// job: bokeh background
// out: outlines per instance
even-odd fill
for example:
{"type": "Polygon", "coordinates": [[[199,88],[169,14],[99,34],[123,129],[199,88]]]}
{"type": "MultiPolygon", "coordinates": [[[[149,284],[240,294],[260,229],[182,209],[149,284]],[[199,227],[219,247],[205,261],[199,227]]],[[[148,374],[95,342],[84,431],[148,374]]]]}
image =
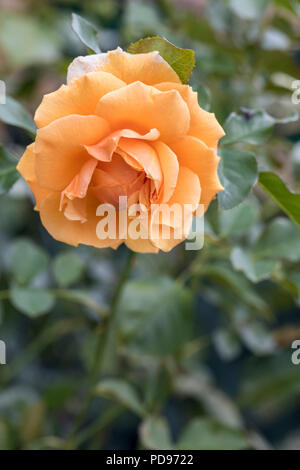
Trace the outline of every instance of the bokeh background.
{"type": "MultiPolygon", "coordinates": [[[[211,206],[205,218],[205,244],[201,251],[186,251],[183,244],[167,254],[137,256],[118,305],[118,321],[115,327],[114,360],[106,366],[93,398],[83,414],[82,408],[97,342],[106,334],[107,309],[128,254],[126,248],[99,250],[84,246],[74,249],[52,239],[41,225],[38,214],[33,211],[33,199],[24,182],[20,179],[7,194],[0,195],[0,338],[7,344],[7,365],[0,365],[0,449],[167,449],[175,446],[180,449],[250,448],[263,449],[300,449],[300,365],[291,364],[292,341],[300,338],[300,230],[258,186],[234,209],[221,211],[216,200],[211,206]],[[258,263],[241,256],[251,248],[263,254],[258,263]]],[[[197,63],[191,79],[202,106],[213,111],[221,123],[234,111],[244,108],[261,108],[280,116],[300,107],[291,103],[292,82],[300,77],[300,3],[296,0],[227,0],[163,0],[159,1],[75,0],[0,0],[0,79],[5,81],[8,94],[21,102],[32,116],[43,95],[57,89],[65,80],[67,66],[76,56],[88,53],[71,28],[71,13],[75,12],[92,21],[99,29],[99,43],[104,51],[120,46],[126,49],[131,42],[150,35],[164,36],[178,46],[195,49],[197,63]]],[[[296,122],[276,126],[268,143],[256,147],[255,152],[259,167],[277,172],[294,191],[300,190],[300,122],[296,122]]],[[[23,130],[0,122],[0,142],[19,157],[32,138],[23,130]]]]}

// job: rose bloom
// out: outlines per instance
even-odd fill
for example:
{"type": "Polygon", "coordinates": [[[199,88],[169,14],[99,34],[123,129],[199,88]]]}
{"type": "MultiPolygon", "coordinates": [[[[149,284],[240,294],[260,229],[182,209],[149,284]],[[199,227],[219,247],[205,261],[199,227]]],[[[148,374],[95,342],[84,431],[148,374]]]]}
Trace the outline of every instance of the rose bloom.
{"type": "Polygon", "coordinates": [[[179,240],[175,233],[188,217],[188,229],[199,203],[206,209],[211,201],[222,188],[218,178],[217,169],[219,158],[216,153],[218,141],[224,134],[214,115],[204,110],[198,105],[197,94],[187,85],[183,85],[174,70],[156,51],[143,54],[128,54],[119,48],[113,51],[76,58],[68,68],[67,85],[62,85],[58,90],[45,95],[35,114],[35,121],[38,127],[36,141],[28,146],[18,165],[18,169],[29,185],[36,199],[36,208],[46,229],[55,239],[71,245],[85,244],[101,248],[106,247],[116,248],[123,242],[132,250],[139,252],[169,251],[188,235],[186,228],[182,230],[183,236],[179,240]],[[100,203],[112,204],[119,211],[119,196],[128,196],[128,206],[139,203],[142,209],[133,216],[140,226],[141,234],[146,227],[167,223],[162,218],[154,217],[150,207],[155,204],[187,206],[190,212],[183,218],[171,217],[169,223],[170,236],[166,239],[156,230],[155,235],[133,239],[128,232],[114,238],[99,239],[96,232],[99,217],[95,214],[100,203]]]}

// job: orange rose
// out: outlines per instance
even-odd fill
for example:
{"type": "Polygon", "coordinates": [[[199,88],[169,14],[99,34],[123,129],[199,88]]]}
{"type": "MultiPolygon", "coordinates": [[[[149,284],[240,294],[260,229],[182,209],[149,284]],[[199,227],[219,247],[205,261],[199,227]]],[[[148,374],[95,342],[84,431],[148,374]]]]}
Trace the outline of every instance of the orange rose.
{"type": "MultiPolygon", "coordinates": [[[[218,158],[216,153],[218,140],[225,134],[214,116],[199,107],[196,93],[187,85],[182,85],[176,73],[157,52],[132,55],[119,49],[106,53],[76,58],[69,67],[67,85],[63,85],[56,91],[45,96],[35,115],[35,119],[38,129],[35,142],[28,146],[18,165],[18,169],[33,191],[42,222],[51,235],[58,240],[75,246],[80,243],[95,246],[117,248],[123,241],[132,250],[142,252],[168,251],[181,241],[175,235],[176,230],[183,222],[175,217],[170,222],[170,238],[164,239],[160,236],[132,239],[128,233],[114,239],[99,239],[96,232],[99,218],[96,213],[100,203],[108,203],[120,210],[118,204],[119,196],[127,196],[130,203],[139,204],[144,208],[135,217],[143,228],[166,221],[152,219],[151,205],[168,204],[189,205],[191,217],[200,202],[206,207],[221,188],[217,173],[218,158]]],[[[184,230],[182,240],[188,235],[184,230]]]]}

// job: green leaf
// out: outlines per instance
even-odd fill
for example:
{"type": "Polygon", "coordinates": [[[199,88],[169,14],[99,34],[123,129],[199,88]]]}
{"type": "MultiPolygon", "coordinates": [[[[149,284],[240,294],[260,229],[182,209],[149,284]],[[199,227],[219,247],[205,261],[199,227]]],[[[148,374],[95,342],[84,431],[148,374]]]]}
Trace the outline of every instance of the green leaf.
{"type": "Polygon", "coordinates": [[[36,317],[46,313],[51,310],[54,305],[55,301],[54,295],[50,292],[45,289],[35,288],[23,288],[13,287],[10,291],[10,297],[11,301],[15,308],[19,310],[30,317],[36,317]]]}
{"type": "Polygon", "coordinates": [[[18,161],[15,156],[6,149],[0,144],[0,194],[7,193],[13,185],[19,178],[19,174],[16,169],[16,165],[18,161]]]}
{"type": "Polygon", "coordinates": [[[244,432],[240,430],[229,427],[221,423],[209,418],[194,418],[185,429],[176,447],[181,450],[236,450],[245,449],[249,446],[244,432]]]}
{"type": "Polygon", "coordinates": [[[296,194],[291,192],[286,186],[279,176],[271,172],[261,172],[259,175],[259,179],[258,183],[273,199],[286,214],[300,227],[300,194],[296,194]]]}
{"type": "Polygon", "coordinates": [[[89,48],[96,53],[102,53],[98,43],[98,36],[99,32],[97,28],[92,24],[88,21],[82,17],[74,13],[72,15],[72,28],[82,42],[89,48]]]}
{"type": "Polygon", "coordinates": [[[128,53],[134,54],[145,53],[153,51],[158,51],[161,56],[172,67],[179,77],[182,83],[187,83],[195,65],[194,51],[189,49],[182,49],[175,46],[164,38],[160,37],[151,37],[142,39],[137,42],[130,45],[128,49],[128,53]]]}
{"type": "Polygon", "coordinates": [[[59,285],[64,287],[68,286],[77,281],[81,278],[83,272],[84,266],[83,262],[77,254],[73,252],[68,252],[60,254],[55,258],[54,263],[54,275],[56,280],[59,285]]]}
{"type": "Polygon", "coordinates": [[[278,266],[277,260],[275,260],[256,258],[254,253],[245,250],[239,247],[236,247],[232,250],[230,258],[233,266],[235,270],[243,272],[248,279],[255,283],[271,277],[272,273],[275,271],[278,266]]]}
{"type": "Polygon", "coordinates": [[[231,209],[241,203],[248,195],[257,180],[257,165],[256,160],[253,154],[249,152],[233,149],[221,148],[219,152],[221,159],[219,167],[219,174],[224,190],[218,193],[218,201],[221,208],[225,210],[231,209]]]}
{"type": "Polygon", "coordinates": [[[36,131],[36,126],[29,114],[19,102],[10,97],[6,97],[6,101],[5,104],[0,104],[0,119],[7,124],[22,128],[29,132],[31,134],[35,135],[36,131]]]}
{"type": "Polygon", "coordinates": [[[271,136],[273,128],[275,124],[282,124],[295,121],[299,118],[296,112],[291,114],[285,118],[281,119],[278,119],[271,116],[264,110],[255,110],[242,108],[240,115],[234,112],[229,115],[223,126],[226,135],[220,141],[221,145],[229,145],[241,142],[245,142],[254,145],[259,145],[263,143],[271,136]]]}
{"type": "Polygon", "coordinates": [[[140,430],[140,437],[141,443],[146,449],[155,450],[171,450],[175,447],[172,445],[169,427],[167,422],[164,418],[160,417],[153,417],[155,416],[147,418],[141,425],[140,430]]]}
{"type": "Polygon", "coordinates": [[[140,354],[163,355],[169,354],[174,352],[181,348],[183,344],[191,339],[193,325],[191,313],[191,297],[190,292],[179,284],[166,277],[154,279],[129,281],[123,292],[118,308],[120,313],[119,318],[119,324],[120,332],[129,347],[140,354]]]}
{"type": "Polygon", "coordinates": [[[261,258],[269,258],[277,260],[281,258],[291,261],[300,261],[300,228],[288,219],[279,217],[268,224],[266,229],[258,241],[255,247],[255,256],[261,258]]]}
{"type": "Polygon", "coordinates": [[[264,13],[269,4],[270,4],[271,0],[242,0],[244,1],[236,0],[229,0],[229,5],[233,12],[241,18],[248,20],[253,20],[260,19],[264,13]]]}
{"type": "Polygon", "coordinates": [[[258,204],[255,199],[248,199],[243,202],[237,206],[232,209],[227,210],[219,212],[219,232],[222,237],[242,235],[248,232],[249,229],[254,225],[258,218],[259,214],[259,208],[258,204]]]}
{"type": "Polygon", "coordinates": [[[96,386],[94,390],[94,394],[110,399],[114,400],[118,402],[138,415],[142,417],[145,413],[144,408],[133,386],[124,380],[120,379],[102,379],[96,386]]]}
{"type": "Polygon", "coordinates": [[[11,267],[12,273],[14,277],[19,284],[25,284],[30,281],[38,274],[46,269],[48,264],[48,257],[46,253],[38,246],[30,240],[25,238],[16,240],[12,245],[11,260],[11,267]]]}

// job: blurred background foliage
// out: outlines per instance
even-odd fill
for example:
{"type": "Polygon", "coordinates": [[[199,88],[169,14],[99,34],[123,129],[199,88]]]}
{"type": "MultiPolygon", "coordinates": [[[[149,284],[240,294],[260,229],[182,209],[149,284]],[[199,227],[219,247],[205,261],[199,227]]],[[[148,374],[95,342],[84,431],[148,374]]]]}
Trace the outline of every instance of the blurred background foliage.
{"type": "MultiPolygon", "coordinates": [[[[114,336],[114,360],[108,360],[86,409],[82,410],[98,339],[105,338],[109,304],[128,254],[123,246],[115,252],[82,246],[74,249],[57,242],[46,233],[33,209],[33,199],[24,182],[19,179],[0,199],[0,300],[0,338],[7,343],[7,365],[0,367],[0,449],[59,449],[63,448],[130,449],[300,448],[300,368],[291,362],[291,342],[300,338],[300,229],[258,185],[249,191],[257,179],[256,159],[259,170],[270,170],[280,175],[290,189],[300,192],[300,123],[277,124],[269,139],[275,121],[262,132],[229,150],[224,141],[222,160],[226,166],[226,152],[247,152],[246,166],[232,182],[229,168],[229,194],[212,204],[205,218],[205,244],[201,251],[185,251],[184,243],[168,254],[137,256],[118,305],[114,336]]],[[[0,78],[5,81],[8,94],[18,100],[32,116],[43,95],[57,89],[65,80],[67,66],[75,56],[86,54],[86,49],[71,29],[71,11],[80,14],[99,29],[99,43],[103,52],[121,45],[125,50],[131,42],[150,35],[163,35],[178,46],[195,49],[197,63],[190,82],[198,92],[200,105],[214,112],[222,124],[233,111],[242,110],[243,119],[251,119],[249,108],[262,108],[279,119],[300,108],[291,102],[293,81],[300,77],[300,3],[296,0],[160,0],[154,1],[78,0],[0,0],[0,78]]],[[[1,153],[20,155],[32,139],[24,129],[0,123],[1,153]]],[[[299,220],[300,206],[298,199],[292,218],[299,220]]],[[[10,187],[18,177],[12,172],[7,183],[10,187]]],[[[1,193],[6,189],[1,179],[1,193]]],[[[27,130],[32,125],[28,117],[27,130]]]]}

